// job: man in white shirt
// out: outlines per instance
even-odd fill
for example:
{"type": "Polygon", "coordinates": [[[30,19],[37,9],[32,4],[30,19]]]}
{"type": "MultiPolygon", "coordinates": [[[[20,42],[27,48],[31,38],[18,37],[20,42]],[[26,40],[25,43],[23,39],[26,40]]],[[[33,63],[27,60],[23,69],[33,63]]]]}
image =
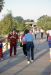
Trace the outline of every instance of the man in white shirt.
{"type": "Polygon", "coordinates": [[[43,29],[40,30],[41,34],[41,38],[43,39],[43,35],[44,31],[43,29]]]}

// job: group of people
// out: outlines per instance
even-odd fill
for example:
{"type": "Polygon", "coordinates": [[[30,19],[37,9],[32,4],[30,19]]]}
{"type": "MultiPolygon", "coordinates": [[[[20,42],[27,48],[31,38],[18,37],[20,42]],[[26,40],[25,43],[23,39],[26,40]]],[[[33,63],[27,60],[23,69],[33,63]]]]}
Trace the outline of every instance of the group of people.
{"type": "MultiPolygon", "coordinates": [[[[23,51],[24,55],[27,57],[28,63],[30,63],[30,59],[31,57],[31,62],[33,62],[34,58],[34,51],[33,53],[34,49],[33,50],[34,46],[33,41],[33,36],[29,31],[28,29],[24,31],[24,33],[21,38],[22,42],[20,43],[22,43],[23,51]]],[[[14,57],[16,54],[17,49],[16,51],[17,47],[17,45],[19,38],[19,37],[16,31],[17,30],[14,30],[8,35],[7,39],[10,44],[10,50],[9,48],[10,52],[10,56],[12,56],[12,52],[14,48],[14,57]]],[[[0,59],[4,58],[3,57],[2,47],[2,43],[3,41],[1,39],[0,44],[0,59]]],[[[20,42],[20,41],[19,40],[19,42],[20,42]]]]}
{"type": "MultiPolygon", "coordinates": [[[[33,41],[34,40],[32,34],[29,33],[31,32],[23,34],[26,36],[24,36],[26,41],[26,43],[24,40],[24,42],[23,49],[24,54],[28,56],[28,63],[30,60],[30,56],[32,54],[31,59],[32,57],[31,61],[34,60],[34,51],[33,53],[34,49],[33,51],[34,46],[33,41]],[[31,54],[30,53],[30,47],[31,49],[31,54]],[[27,48],[27,53],[25,52],[24,51],[26,51],[27,48]],[[31,40],[31,45],[30,42],[30,38],[31,40]],[[25,46],[27,47],[25,48],[24,49],[25,46]],[[31,34],[31,38],[30,36],[31,34]],[[27,45],[25,45],[25,44],[26,44],[27,45]]],[[[47,30],[46,35],[47,35],[47,39],[49,47],[50,60],[51,63],[51,30],[47,30]]],[[[41,31],[41,39],[43,39],[44,30],[43,29],[39,30],[41,31]]],[[[36,33],[37,35],[36,31],[37,32],[36,30],[35,32],[34,36],[35,34],[35,40],[36,38],[36,33]]]]}
{"type": "Polygon", "coordinates": [[[42,29],[39,30],[35,29],[34,32],[35,40],[37,38],[37,34],[40,33],[41,33],[41,39],[43,39],[44,30],[42,29]]]}
{"type": "MultiPolygon", "coordinates": [[[[33,33],[29,33],[31,32],[27,29],[26,29],[21,37],[21,42],[19,39],[20,39],[17,32],[15,31],[17,30],[14,30],[8,35],[7,40],[9,41],[10,45],[10,56],[12,56],[12,52],[14,48],[14,57],[16,55],[17,47],[18,39],[20,43],[22,43],[22,47],[24,55],[27,57],[28,65],[29,63],[34,61],[34,38],[32,34],[33,33]]],[[[48,34],[48,43],[50,51],[50,62],[51,60],[51,30],[49,30],[47,36],[48,34]]],[[[3,39],[1,40],[0,41],[0,59],[4,58],[3,57],[2,46],[3,46],[2,42],[5,40],[3,39]]],[[[41,36],[42,39],[43,35],[43,33],[41,36]]],[[[35,34],[35,38],[36,40],[36,36],[35,34]]]]}

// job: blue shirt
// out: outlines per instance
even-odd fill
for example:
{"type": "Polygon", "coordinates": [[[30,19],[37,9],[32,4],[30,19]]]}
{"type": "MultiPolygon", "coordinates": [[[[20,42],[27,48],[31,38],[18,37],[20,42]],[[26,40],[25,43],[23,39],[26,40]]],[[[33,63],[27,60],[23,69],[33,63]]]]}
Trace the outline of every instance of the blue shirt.
{"type": "Polygon", "coordinates": [[[28,42],[32,42],[33,40],[33,35],[29,33],[28,32],[25,36],[25,41],[28,42]]]}

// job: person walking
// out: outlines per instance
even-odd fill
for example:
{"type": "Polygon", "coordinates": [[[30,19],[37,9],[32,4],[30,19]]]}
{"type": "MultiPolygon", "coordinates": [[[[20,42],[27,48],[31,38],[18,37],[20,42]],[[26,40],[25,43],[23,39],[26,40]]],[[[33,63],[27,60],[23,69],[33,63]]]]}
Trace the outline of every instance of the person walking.
{"type": "Polygon", "coordinates": [[[18,40],[18,35],[15,29],[12,31],[13,32],[8,35],[8,39],[10,43],[10,56],[12,56],[12,53],[14,47],[14,55],[16,55],[16,48],[18,40]]]}
{"type": "Polygon", "coordinates": [[[26,57],[27,55],[26,45],[25,36],[25,31],[21,38],[22,42],[23,52],[26,57]]]}
{"type": "Polygon", "coordinates": [[[41,35],[41,39],[43,39],[43,35],[44,31],[43,29],[40,29],[41,35]]]}
{"type": "Polygon", "coordinates": [[[47,38],[47,42],[48,40],[49,34],[47,30],[46,32],[47,38]]]}
{"type": "Polygon", "coordinates": [[[34,46],[33,42],[34,38],[33,40],[33,35],[30,33],[28,29],[26,31],[25,37],[26,45],[27,53],[28,65],[31,61],[32,63],[34,59],[34,46]]]}

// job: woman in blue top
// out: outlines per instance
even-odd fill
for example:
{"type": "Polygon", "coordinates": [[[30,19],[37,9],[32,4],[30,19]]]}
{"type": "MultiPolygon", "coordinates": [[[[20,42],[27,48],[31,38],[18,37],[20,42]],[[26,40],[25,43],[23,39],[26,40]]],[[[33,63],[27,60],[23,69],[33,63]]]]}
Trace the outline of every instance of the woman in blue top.
{"type": "Polygon", "coordinates": [[[33,40],[33,35],[28,31],[30,30],[26,30],[25,38],[26,44],[27,53],[28,65],[31,61],[32,63],[34,59],[34,46],[33,42],[34,38],[33,40]],[[31,60],[30,61],[30,59],[31,59],[31,60]]]}

